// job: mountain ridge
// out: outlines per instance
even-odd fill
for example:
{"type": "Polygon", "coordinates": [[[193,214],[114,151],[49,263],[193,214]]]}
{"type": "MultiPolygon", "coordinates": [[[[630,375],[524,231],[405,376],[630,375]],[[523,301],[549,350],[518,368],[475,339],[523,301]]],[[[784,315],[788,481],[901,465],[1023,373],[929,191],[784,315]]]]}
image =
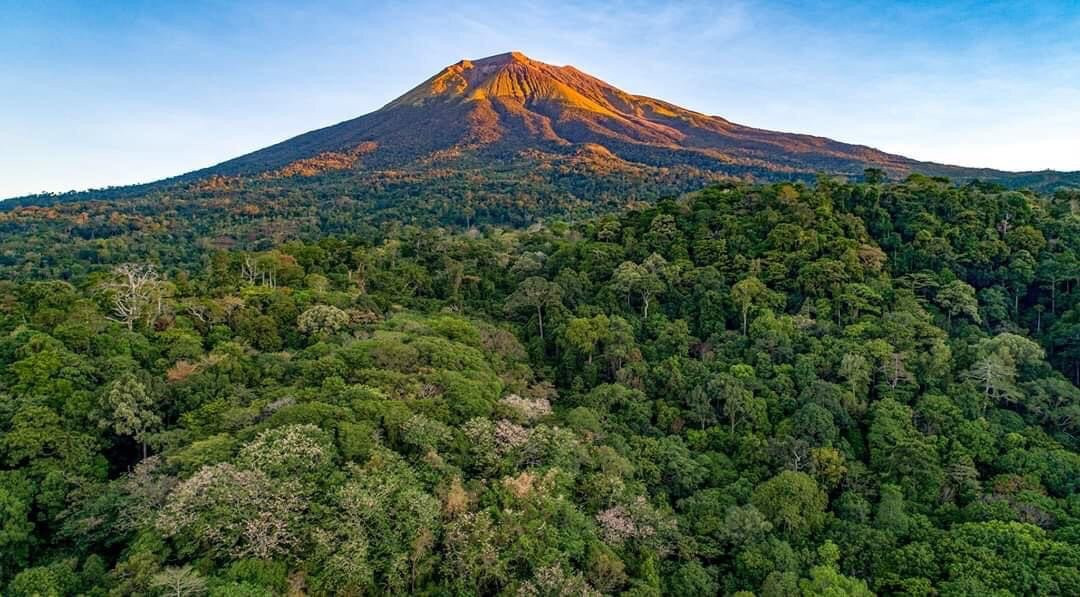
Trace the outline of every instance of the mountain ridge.
{"type": "MultiPolygon", "coordinates": [[[[916,160],[864,145],[839,142],[822,136],[774,131],[737,124],[722,117],[697,112],[652,97],[628,93],[574,67],[549,65],[515,51],[475,60],[462,60],[449,66],[375,112],[301,135],[202,171],[227,175],[249,171],[249,164],[271,157],[276,167],[286,166],[275,161],[313,141],[321,151],[342,152],[353,140],[378,144],[386,123],[417,122],[443,132],[428,143],[433,152],[452,148],[505,150],[529,141],[565,149],[587,143],[603,146],[617,156],[655,167],[683,161],[711,170],[758,170],[750,174],[777,173],[812,174],[820,171],[857,176],[865,167],[876,167],[897,178],[915,172],[959,178],[989,177],[1000,178],[1020,174],[987,168],[962,167],[916,160]],[[424,112],[418,120],[413,111],[424,112]]],[[[398,141],[392,134],[385,145],[398,141]]]]}
{"type": "Polygon", "coordinates": [[[129,188],[131,193],[216,177],[310,177],[339,170],[408,170],[417,172],[435,167],[458,168],[469,160],[500,160],[525,164],[539,152],[558,162],[592,151],[595,160],[610,159],[609,167],[667,168],[681,166],[699,170],[703,179],[720,175],[770,180],[812,177],[818,173],[860,177],[866,168],[877,168],[893,179],[916,173],[961,180],[988,179],[1016,186],[1022,183],[1051,187],[1080,184],[1080,172],[1039,171],[1015,172],[921,161],[860,144],[845,143],[821,136],[775,131],[746,126],[647,96],[628,93],[572,66],[554,66],[513,51],[473,60],[459,60],[373,112],[295,136],[278,143],[199,170],[129,188]],[[593,150],[603,147],[603,157],[593,150]]]}

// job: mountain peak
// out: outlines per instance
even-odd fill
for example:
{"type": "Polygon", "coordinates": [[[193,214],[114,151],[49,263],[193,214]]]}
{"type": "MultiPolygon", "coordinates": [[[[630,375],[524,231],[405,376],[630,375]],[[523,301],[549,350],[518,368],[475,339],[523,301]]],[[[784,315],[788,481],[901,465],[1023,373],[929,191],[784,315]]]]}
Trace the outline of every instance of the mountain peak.
{"type": "Polygon", "coordinates": [[[503,66],[514,63],[527,64],[533,62],[532,60],[520,51],[511,51],[471,61],[467,60],[461,62],[471,62],[476,65],[494,65],[503,66]]]}
{"type": "Polygon", "coordinates": [[[965,178],[998,178],[1005,173],[924,163],[864,146],[847,144],[820,137],[755,129],[644,96],[628,93],[571,66],[557,66],[535,60],[516,50],[476,59],[463,59],[442,69],[427,80],[373,113],[305,134],[264,149],[189,175],[234,174],[307,175],[329,170],[410,168],[420,171],[493,159],[510,161],[563,159],[565,164],[644,169],[706,179],[718,174],[775,178],[807,178],[823,172],[860,176],[865,167],[879,168],[896,177],[915,171],[965,178]]]}
{"type": "Polygon", "coordinates": [[[513,98],[527,100],[539,93],[550,93],[553,88],[562,86],[557,80],[561,74],[578,71],[553,66],[530,58],[517,50],[477,59],[465,59],[446,67],[423,83],[387,105],[384,109],[412,106],[417,107],[436,101],[458,101],[481,100],[494,97],[513,98]]]}

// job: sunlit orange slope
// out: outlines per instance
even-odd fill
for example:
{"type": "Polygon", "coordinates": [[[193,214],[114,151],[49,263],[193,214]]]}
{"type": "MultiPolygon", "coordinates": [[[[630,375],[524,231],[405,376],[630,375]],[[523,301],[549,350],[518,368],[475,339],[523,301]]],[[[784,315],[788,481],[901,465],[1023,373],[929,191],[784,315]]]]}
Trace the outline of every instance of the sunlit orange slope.
{"type": "Polygon", "coordinates": [[[847,144],[816,136],[776,132],[744,126],[647,97],[629,94],[570,66],[552,66],[515,52],[457,62],[373,113],[308,133],[187,176],[319,172],[322,163],[326,169],[419,167],[437,162],[444,167],[456,160],[515,159],[524,155],[577,155],[586,150],[592,158],[656,166],[688,166],[707,171],[772,178],[819,172],[859,174],[867,167],[878,167],[895,176],[915,171],[965,178],[1000,178],[1008,173],[921,162],[864,146],[847,144]]]}

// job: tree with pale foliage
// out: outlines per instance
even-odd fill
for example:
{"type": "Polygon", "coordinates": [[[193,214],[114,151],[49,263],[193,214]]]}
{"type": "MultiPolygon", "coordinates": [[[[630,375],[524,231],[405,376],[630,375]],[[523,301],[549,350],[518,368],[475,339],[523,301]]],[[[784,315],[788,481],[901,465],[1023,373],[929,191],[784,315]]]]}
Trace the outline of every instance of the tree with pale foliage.
{"type": "Polygon", "coordinates": [[[156,527],[166,537],[174,538],[178,543],[180,553],[189,555],[198,553],[223,558],[269,558],[290,553],[299,543],[300,516],[307,508],[300,485],[294,480],[273,479],[261,471],[240,469],[226,463],[204,468],[172,490],[156,521],[156,527]]]}
{"type": "Polygon", "coordinates": [[[523,584],[517,593],[518,597],[598,597],[602,594],[590,586],[586,580],[578,573],[572,571],[568,574],[558,563],[537,570],[533,579],[523,584]]]}
{"type": "Polygon", "coordinates": [[[541,397],[531,399],[522,397],[516,394],[511,394],[500,399],[499,404],[506,409],[516,418],[525,422],[531,422],[551,415],[553,411],[550,402],[547,398],[541,397]]]}
{"type": "Polygon", "coordinates": [[[700,425],[701,430],[704,430],[706,426],[715,423],[716,419],[716,415],[711,396],[704,385],[697,385],[691,390],[686,399],[686,404],[688,411],[688,417],[700,425]]]}
{"type": "Polygon", "coordinates": [[[966,375],[975,382],[988,400],[993,401],[1016,402],[1024,395],[1018,384],[1018,369],[1037,362],[1044,358],[1045,353],[1039,345],[1025,337],[1009,333],[1002,333],[997,336],[981,341],[977,348],[978,358],[966,375]]]}
{"type": "Polygon", "coordinates": [[[350,319],[346,312],[336,307],[329,305],[316,305],[302,312],[297,320],[297,326],[301,332],[318,337],[325,337],[333,334],[346,326],[350,319]]]}
{"type": "Polygon", "coordinates": [[[193,597],[207,594],[207,583],[204,577],[189,565],[179,567],[168,567],[153,576],[151,582],[151,587],[161,590],[163,595],[170,597],[193,597]]]}
{"type": "Polygon", "coordinates": [[[240,450],[237,461],[246,468],[258,470],[276,478],[299,479],[313,476],[317,478],[332,465],[335,453],[332,440],[328,434],[317,426],[310,424],[296,424],[266,430],[260,433],[255,439],[240,450]]]}
{"type": "Polygon", "coordinates": [[[470,594],[496,593],[491,590],[486,591],[482,589],[494,587],[505,578],[507,561],[499,556],[501,552],[500,530],[488,511],[462,513],[446,524],[442,546],[443,554],[443,572],[459,593],[470,594]]]}
{"type": "Polygon", "coordinates": [[[311,584],[318,594],[349,595],[358,595],[369,594],[375,586],[374,567],[369,559],[369,544],[363,537],[354,537],[341,541],[336,541],[332,533],[317,530],[314,534],[314,559],[322,563],[311,579],[311,584]]]}

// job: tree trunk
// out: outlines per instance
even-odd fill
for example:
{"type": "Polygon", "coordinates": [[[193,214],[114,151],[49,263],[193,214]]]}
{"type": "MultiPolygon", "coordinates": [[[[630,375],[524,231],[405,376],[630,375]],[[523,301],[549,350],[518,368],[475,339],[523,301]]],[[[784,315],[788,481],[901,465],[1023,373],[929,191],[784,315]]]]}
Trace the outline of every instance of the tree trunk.
{"type": "Polygon", "coordinates": [[[540,336],[542,340],[544,339],[543,318],[542,311],[542,307],[537,306],[537,311],[539,328],[540,336]]]}
{"type": "Polygon", "coordinates": [[[1052,279],[1051,282],[1052,309],[1052,315],[1056,315],[1056,279],[1052,279]]]}

